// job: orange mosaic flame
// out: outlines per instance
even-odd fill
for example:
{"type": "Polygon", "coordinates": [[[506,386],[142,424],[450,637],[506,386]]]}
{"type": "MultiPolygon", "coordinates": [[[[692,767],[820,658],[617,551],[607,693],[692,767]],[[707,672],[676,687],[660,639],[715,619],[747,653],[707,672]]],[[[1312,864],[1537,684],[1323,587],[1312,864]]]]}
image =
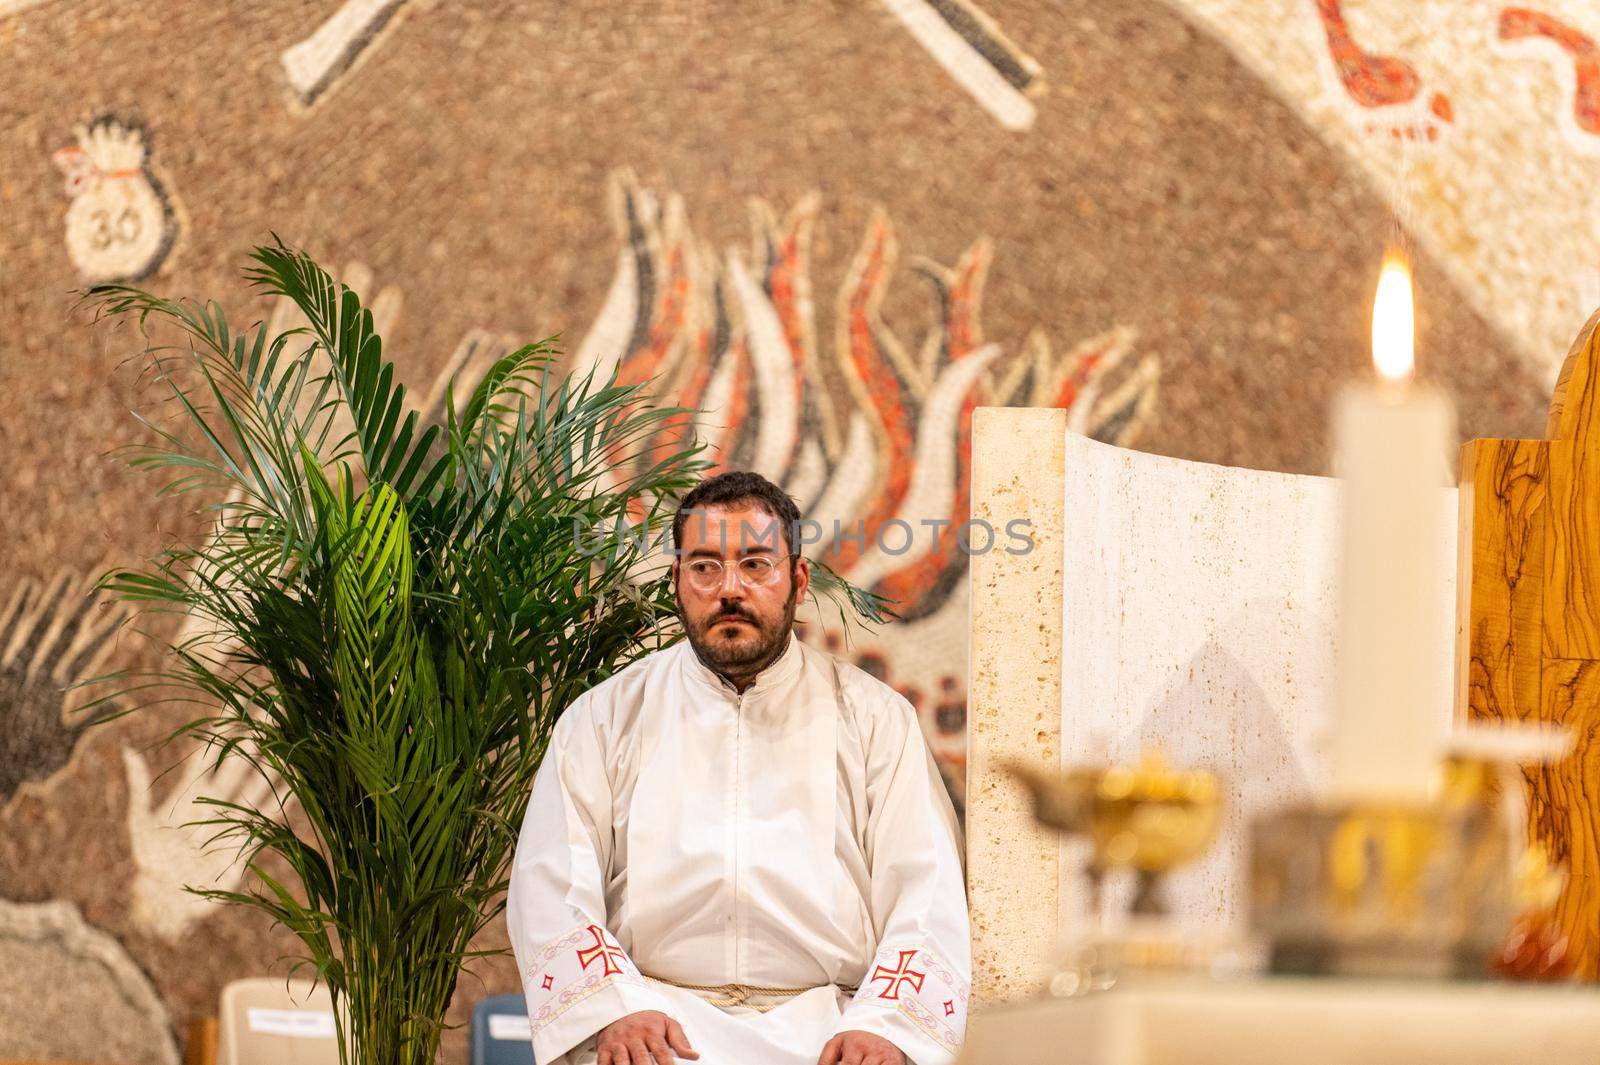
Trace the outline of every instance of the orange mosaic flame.
{"type": "Polygon", "coordinates": [[[1568,54],[1574,64],[1576,87],[1573,112],[1576,125],[1586,133],[1600,135],[1600,45],[1590,36],[1544,12],[1522,7],[1509,7],[1501,11],[1498,29],[1499,40],[1506,41],[1543,37],[1552,41],[1568,54]]]}
{"type": "Polygon", "coordinates": [[[1317,12],[1322,23],[1330,54],[1346,91],[1355,102],[1364,107],[1374,108],[1398,105],[1413,101],[1420,92],[1421,80],[1415,68],[1401,58],[1367,53],[1355,41],[1349,30],[1343,11],[1343,0],[1317,0],[1317,12]]]}
{"type": "MultiPolygon", "coordinates": [[[[589,359],[616,358],[620,380],[649,382],[651,399],[697,411],[663,423],[639,458],[646,462],[699,436],[713,469],[758,468],[809,508],[821,503],[847,534],[817,548],[816,558],[889,598],[905,620],[932,615],[949,601],[968,562],[964,542],[971,501],[971,417],[977,405],[1019,402],[1073,406],[1086,400],[1092,381],[1115,376],[1132,340],[1132,330],[1121,326],[1057,356],[1038,330],[1003,372],[999,349],[985,341],[981,320],[982,298],[994,250],[986,238],[973,243],[951,269],[924,260],[917,267],[937,288],[939,313],[930,337],[912,355],[879,316],[893,275],[898,252],[893,226],[882,208],[873,214],[837,294],[834,341],[828,354],[848,388],[857,431],[848,441],[839,433],[826,368],[820,364],[811,291],[810,237],[819,211],[814,191],[780,219],[764,201],[752,203],[752,270],[701,251],[684,224],[679,197],[668,195],[664,214],[625,171],[615,179],[620,193],[619,234],[632,249],[617,282],[633,288],[633,304],[618,297],[589,359]],[[913,554],[878,551],[880,536],[896,546],[905,535],[896,518],[912,524],[913,554]],[[915,492],[920,513],[908,514],[915,492]],[[779,417],[780,440],[768,415],[779,417]]],[[[1096,403],[1108,409],[1082,421],[1086,432],[1108,425],[1117,443],[1128,444],[1152,401],[1154,378],[1146,359],[1096,403]]],[[[988,536],[980,526],[970,546],[985,549],[988,536]]],[[[650,501],[639,500],[633,517],[642,519],[650,501]]]]}
{"type": "MultiPolygon", "coordinates": [[[[809,371],[814,358],[814,343],[809,326],[811,318],[808,251],[810,230],[815,217],[814,200],[809,200],[791,216],[788,226],[776,242],[766,274],[766,283],[793,365],[793,400],[798,408],[804,409],[808,392],[815,390],[817,385],[809,371]]],[[[787,445],[783,466],[789,468],[801,443],[798,433],[787,445]]]]}
{"type": "MultiPolygon", "coordinates": [[[[965,394],[956,422],[955,461],[957,479],[947,513],[936,516],[947,524],[938,526],[931,548],[878,582],[873,590],[891,601],[905,618],[921,616],[925,602],[965,568],[961,529],[970,514],[971,467],[971,414],[979,401],[980,383],[975,381],[965,394]]],[[[980,303],[992,253],[989,243],[979,242],[962,257],[953,275],[940,280],[944,298],[943,345],[951,362],[969,356],[981,343],[980,303]]],[[[965,547],[986,547],[974,537],[965,547]]]]}
{"type": "MultiPolygon", "coordinates": [[[[846,288],[846,308],[848,364],[864,406],[874,414],[884,474],[862,521],[866,542],[871,544],[886,522],[896,516],[909,488],[912,474],[915,433],[911,416],[915,403],[905,380],[889,360],[881,344],[878,329],[878,314],[895,250],[892,229],[886,216],[880,210],[874,217],[852,273],[855,282],[846,288]]],[[[826,553],[825,563],[842,572],[854,565],[865,552],[860,539],[838,540],[826,553]]]]}

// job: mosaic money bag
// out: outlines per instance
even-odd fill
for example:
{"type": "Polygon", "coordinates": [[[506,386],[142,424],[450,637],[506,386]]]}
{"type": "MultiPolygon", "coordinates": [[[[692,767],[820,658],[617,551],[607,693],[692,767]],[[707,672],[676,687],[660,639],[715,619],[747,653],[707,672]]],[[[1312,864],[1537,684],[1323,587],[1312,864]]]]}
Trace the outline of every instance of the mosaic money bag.
{"type": "Polygon", "coordinates": [[[68,254],[84,279],[93,282],[139,280],[154,271],[166,257],[176,236],[176,220],[164,190],[149,169],[144,132],[138,127],[107,116],[75,130],[78,146],[57,151],[52,159],[66,176],[66,192],[73,199],[66,215],[66,239],[68,254]]]}

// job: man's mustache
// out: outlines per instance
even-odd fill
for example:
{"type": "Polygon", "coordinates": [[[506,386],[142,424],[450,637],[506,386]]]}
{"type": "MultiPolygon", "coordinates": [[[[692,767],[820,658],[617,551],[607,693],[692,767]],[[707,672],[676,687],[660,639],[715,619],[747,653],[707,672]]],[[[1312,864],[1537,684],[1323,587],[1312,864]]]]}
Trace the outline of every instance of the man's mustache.
{"type": "Polygon", "coordinates": [[[708,626],[716,624],[723,620],[735,618],[745,620],[759,627],[759,622],[756,618],[741,610],[725,610],[720,612],[708,622],[708,626]]]}

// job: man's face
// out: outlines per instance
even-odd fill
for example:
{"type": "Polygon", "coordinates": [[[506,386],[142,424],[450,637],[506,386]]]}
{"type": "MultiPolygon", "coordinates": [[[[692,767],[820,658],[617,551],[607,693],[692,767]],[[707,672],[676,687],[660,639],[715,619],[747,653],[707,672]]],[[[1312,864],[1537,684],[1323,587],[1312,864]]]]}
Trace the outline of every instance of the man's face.
{"type": "Polygon", "coordinates": [[[679,610],[690,643],[706,666],[737,680],[751,677],[783,653],[798,604],[803,598],[809,582],[809,564],[803,557],[795,560],[792,574],[781,521],[756,505],[704,507],[687,515],[673,572],[679,610]],[[762,580],[749,584],[750,575],[740,568],[742,559],[765,558],[774,565],[762,580]],[[722,566],[708,585],[705,572],[716,568],[703,564],[712,559],[722,566]]]}

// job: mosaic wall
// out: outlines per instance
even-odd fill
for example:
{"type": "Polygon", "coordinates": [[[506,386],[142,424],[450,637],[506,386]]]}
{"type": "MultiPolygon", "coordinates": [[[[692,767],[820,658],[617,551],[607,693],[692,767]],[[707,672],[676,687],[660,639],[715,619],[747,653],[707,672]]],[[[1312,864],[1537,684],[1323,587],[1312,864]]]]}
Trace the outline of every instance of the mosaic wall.
{"type": "MultiPolygon", "coordinates": [[[[1466,435],[1537,435],[1556,361],[1600,294],[1600,223],[1590,205],[1600,172],[1600,10],[1589,0],[1540,0],[1525,7],[1470,0],[666,0],[652,4],[387,0],[0,1],[0,445],[0,972],[33,974],[15,990],[0,975],[0,1056],[168,1062],[189,1018],[211,1010],[227,978],[282,970],[289,941],[250,914],[222,911],[180,891],[184,883],[237,883],[240,874],[191,827],[199,794],[253,800],[248,779],[206,775],[154,741],[177,721],[163,709],[89,729],[60,686],[150,654],[85,585],[104,566],[152,554],[169,535],[203,535],[202,520],[125,470],[109,450],[135,436],[128,410],[151,400],[126,336],[94,331],[72,309],[73,289],[108,278],[219,298],[238,317],[288,315],[241,292],[243,254],[274,232],[314,253],[372,301],[383,334],[417,395],[437,406],[447,375],[471,375],[507,345],[559,332],[575,365],[608,367],[708,413],[699,426],[722,460],[779,479],[815,518],[930,529],[902,553],[844,539],[816,549],[837,569],[898,599],[904,622],[851,640],[824,623],[806,633],[873,669],[915,701],[957,797],[962,785],[967,601],[954,527],[968,508],[968,417],[976,404],[1057,405],[1095,438],[1174,456],[1290,472],[1325,472],[1325,408],[1338,381],[1364,367],[1369,294],[1385,243],[1404,239],[1418,268],[1422,373],[1453,391],[1466,435]],[[118,1010],[53,1021],[88,985],[117,989],[118,1010]]],[[[464,982],[459,1005],[514,984],[509,963],[464,982]]],[[[1017,625],[1043,623],[1019,601],[1017,625]]]]}

